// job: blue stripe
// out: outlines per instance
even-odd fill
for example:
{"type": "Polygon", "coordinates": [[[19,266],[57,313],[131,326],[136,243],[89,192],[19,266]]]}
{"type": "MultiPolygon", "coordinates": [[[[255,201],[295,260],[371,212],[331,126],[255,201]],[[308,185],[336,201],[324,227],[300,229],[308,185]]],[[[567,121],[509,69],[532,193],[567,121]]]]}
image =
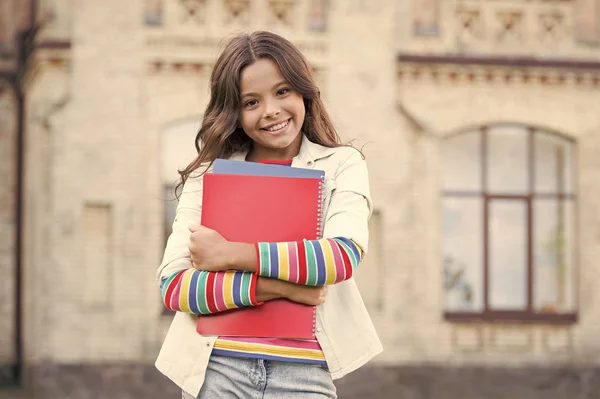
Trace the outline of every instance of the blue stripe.
{"type": "Polygon", "coordinates": [[[325,285],[327,275],[325,261],[322,247],[320,243],[315,240],[313,246],[315,253],[316,260],[318,273],[317,276],[317,286],[321,286],[325,285]]]}
{"type": "Polygon", "coordinates": [[[241,285],[243,272],[239,271],[238,271],[234,273],[233,280],[233,301],[237,307],[241,307],[244,306],[241,296],[241,285]]]}
{"type": "Polygon", "coordinates": [[[304,359],[290,358],[283,356],[277,356],[259,353],[247,353],[227,350],[221,349],[213,348],[211,355],[234,357],[237,358],[244,358],[259,359],[276,361],[296,363],[309,364],[313,364],[326,365],[326,361],[310,359],[304,359]]]}
{"type": "Polygon", "coordinates": [[[278,254],[277,243],[269,243],[270,268],[270,272],[269,275],[271,278],[279,278],[279,269],[278,254]]]}
{"type": "Polygon", "coordinates": [[[361,255],[360,251],[355,243],[349,239],[348,239],[344,237],[337,237],[333,239],[336,240],[341,241],[347,244],[351,249],[355,256],[357,260],[359,263],[361,259],[361,255]]]}
{"type": "Polygon", "coordinates": [[[199,315],[200,311],[197,305],[198,297],[197,299],[198,291],[198,280],[200,272],[196,270],[192,274],[190,283],[189,304],[191,312],[199,315]]]}

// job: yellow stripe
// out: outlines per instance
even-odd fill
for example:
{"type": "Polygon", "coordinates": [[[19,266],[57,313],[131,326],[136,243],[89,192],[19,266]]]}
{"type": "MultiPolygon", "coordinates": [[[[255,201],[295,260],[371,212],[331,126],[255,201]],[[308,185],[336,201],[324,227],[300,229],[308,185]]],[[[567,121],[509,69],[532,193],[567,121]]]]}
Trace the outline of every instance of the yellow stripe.
{"type": "Polygon", "coordinates": [[[357,247],[360,253],[361,258],[361,260],[364,252],[364,251],[360,244],[359,244],[355,241],[351,239],[350,241],[357,247]]]}
{"type": "Polygon", "coordinates": [[[248,343],[243,343],[227,341],[219,338],[214,344],[214,348],[219,349],[251,353],[262,354],[260,353],[276,356],[295,358],[302,358],[320,360],[326,360],[322,351],[308,349],[294,348],[248,343]]]}
{"type": "Polygon", "coordinates": [[[278,249],[279,265],[279,279],[284,280],[289,280],[289,263],[288,256],[289,258],[288,252],[287,243],[283,242],[279,242],[277,245],[278,249]]]}
{"type": "Polygon", "coordinates": [[[190,283],[194,271],[193,269],[187,270],[184,274],[181,279],[180,287],[179,302],[179,306],[182,312],[191,313],[188,300],[190,283]]]}
{"type": "Polygon", "coordinates": [[[229,309],[236,308],[233,298],[233,279],[235,272],[226,272],[224,277],[223,286],[224,298],[225,306],[229,309]]]}
{"type": "Polygon", "coordinates": [[[321,241],[323,253],[324,254],[325,264],[327,274],[327,278],[325,284],[328,285],[335,283],[336,275],[335,263],[331,246],[331,243],[326,239],[319,240],[321,241]]]}

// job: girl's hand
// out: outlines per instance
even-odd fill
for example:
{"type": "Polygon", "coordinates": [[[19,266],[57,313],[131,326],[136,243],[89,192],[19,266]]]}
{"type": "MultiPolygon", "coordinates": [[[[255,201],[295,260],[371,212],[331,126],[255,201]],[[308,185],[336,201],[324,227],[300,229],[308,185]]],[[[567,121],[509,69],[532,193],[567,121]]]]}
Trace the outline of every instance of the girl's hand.
{"type": "Polygon", "coordinates": [[[325,302],[325,298],[327,294],[327,286],[322,286],[316,287],[293,284],[291,283],[292,287],[287,287],[287,291],[285,297],[294,302],[300,303],[313,306],[320,305],[325,302]]]}
{"type": "Polygon", "coordinates": [[[203,226],[189,227],[191,233],[189,249],[193,266],[198,270],[209,271],[220,271],[229,269],[229,259],[231,254],[228,249],[230,244],[223,236],[214,230],[203,226]]]}

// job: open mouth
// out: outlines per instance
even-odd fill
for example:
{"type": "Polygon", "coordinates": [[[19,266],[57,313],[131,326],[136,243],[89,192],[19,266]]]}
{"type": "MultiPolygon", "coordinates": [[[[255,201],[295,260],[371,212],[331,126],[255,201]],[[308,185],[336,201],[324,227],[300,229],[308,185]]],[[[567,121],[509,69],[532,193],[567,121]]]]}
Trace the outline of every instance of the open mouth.
{"type": "Polygon", "coordinates": [[[282,131],[289,125],[291,118],[287,120],[282,122],[275,125],[273,125],[267,128],[261,128],[261,130],[266,131],[270,133],[277,133],[282,131]]]}

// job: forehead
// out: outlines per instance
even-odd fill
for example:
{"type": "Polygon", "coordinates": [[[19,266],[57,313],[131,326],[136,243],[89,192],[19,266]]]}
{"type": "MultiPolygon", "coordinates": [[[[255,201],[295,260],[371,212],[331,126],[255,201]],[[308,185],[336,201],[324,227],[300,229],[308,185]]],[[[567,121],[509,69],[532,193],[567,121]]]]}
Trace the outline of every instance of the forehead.
{"type": "Polygon", "coordinates": [[[240,78],[240,89],[241,93],[267,91],[271,90],[275,84],[285,80],[280,71],[276,63],[270,59],[260,59],[249,65],[243,69],[240,78]]]}

